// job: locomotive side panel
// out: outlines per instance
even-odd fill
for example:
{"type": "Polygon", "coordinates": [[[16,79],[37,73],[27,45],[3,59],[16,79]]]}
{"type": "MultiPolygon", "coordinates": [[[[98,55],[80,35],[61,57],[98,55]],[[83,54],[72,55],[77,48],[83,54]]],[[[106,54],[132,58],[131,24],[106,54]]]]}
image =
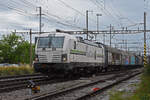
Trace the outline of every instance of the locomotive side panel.
{"type": "Polygon", "coordinates": [[[70,58],[72,59],[71,62],[81,62],[85,63],[83,62],[88,63],[104,63],[104,52],[103,48],[102,48],[95,46],[80,42],[77,42],[76,44],[76,48],[74,49],[75,48],[70,48],[70,58]]]}

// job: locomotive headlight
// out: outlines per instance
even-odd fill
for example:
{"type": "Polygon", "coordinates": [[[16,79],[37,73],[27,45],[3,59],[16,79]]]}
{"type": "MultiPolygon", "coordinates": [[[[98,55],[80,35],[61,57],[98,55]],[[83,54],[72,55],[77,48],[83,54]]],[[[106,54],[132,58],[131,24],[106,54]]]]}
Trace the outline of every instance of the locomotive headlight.
{"type": "Polygon", "coordinates": [[[66,58],[63,58],[63,61],[66,61],[66,58]]]}
{"type": "Polygon", "coordinates": [[[39,60],[38,55],[36,55],[35,58],[35,62],[38,62],[39,60]]]}
{"type": "Polygon", "coordinates": [[[62,54],[62,61],[65,62],[67,61],[67,54],[62,54]]]}
{"type": "Polygon", "coordinates": [[[35,58],[35,61],[39,61],[39,59],[37,58],[35,58]]]}

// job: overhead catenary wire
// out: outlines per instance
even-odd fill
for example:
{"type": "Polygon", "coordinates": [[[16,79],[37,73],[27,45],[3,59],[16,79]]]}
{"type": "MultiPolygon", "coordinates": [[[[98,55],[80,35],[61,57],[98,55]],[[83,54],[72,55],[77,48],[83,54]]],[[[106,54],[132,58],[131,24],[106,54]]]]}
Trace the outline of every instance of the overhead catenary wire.
{"type": "Polygon", "coordinates": [[[120,23],[120,21],[112,14],[105,8],[107,7],[103,8],[102,6],[103,5],[98,2],[94,0],[90,0],[93,4],[97,6],[102,12],[109,16],[113,16],[112,17],[114,20],[115,21],[118,23],[119,23],[119,24],[122,28],[122,23],[120,23]]]}
{"type": "Polygon", "coordinates": [[[91,2],[93,2],[94,4],[97,5],[105,14],[112,16],[114,20],[116,20],[117,21],[118,20],[120,22],[120,26],[123,27],[123,23],[120,21],[122,17],[123,19],[127,19],[127,21],[132,24],[124,26],[124,27],[132,27],[137,25],[140,25],[140,23],[136,23],[128,18],[128,17],[123,16],[119,11],[117,13],[115,13],[116,12],[116,10],[114,11],[114,8],[113,7],[115,7],[113,6],[114,5],[113,1],[110,1],[111,3],[110,3],[111,5],[108,6],[111,7],[111,10],[112,10],[113,14],[111,12],[109,12],[109,10],[106,9],[106,7],[105,8],[102,8],[102,4],[98,0],[95,0],[95,3],[94,0],[91,0],[91,2]],[[100,4],[101,6],[99,6],[100,4]],[[105,10],[107,11],[105,12],[105,10]],[[104,11],[103,10],[104,10],[104,11]],[[116,16],[116,17],[115,16],[116,16]]]}
{"type": "MultiPolygon", "coordinates": [[[[63,19],[63,18],[48,12],[44,10],[43,11],[44,14],[48,14],[50,16],[57,18],[59,21],[60,19],[64,22],[66,22],[64,23],[56,21],[58,22],[56,23],[60,23],[66,25],[65,23],[67,23],[70,25],[69,26],[73,27],[74,25],[76,28],[83,29],[82,27],[75,25],[75,24],[71,23],[65,19],[63,19]],[[70,24],[74,24],[72,25],[70,24]]],[[[83,15],[81,12],[72,7],[68,5],[62,1],[61,0],[62,3],[66,5],[66,6],[70,8],[83,15]]],[[[67,25],[67,26],[68,26],[68,25],[67,25]]]]}
{"type": "MultiPolygon", "coordinates": [[[[117,15],[119,19],[120,16],[120,19],[125,19],[131,24],[124,26],[128,28],[131,27],[135,26],[139,25],[137,26],[141,25],[141,23],[137,23],[125,16],[119,11],[117,10],[118,15],[117,13],[116,17],[117,15]]],[[[110,3],[111,1],[110,6],[112,9],[114,12],[114,7],[116,6],[112,0],[110,1],[110,3]],[[113,7],[111,7],[111,6],[112,6],[113,7]]],[[[115,11],[116,11],[116,10],[115,9],[115,11]]]]}
{"type": "MultiPolygon", "coordinates": [[[[79,29],[83,29],[83,27],[80,27],[72,24],[64,23],[53,18],[52,18],[54,22],[54,19],[56,23],[70,27],[73,27],[79,29]]],[[[46,17],[51,17],[49,15],[45,14],[46,17]]],[[[49,20],[48,18],[47,20],[49,20]]]]}
{"type": "MultiPolygon", "coordinates": [[[[24,11],[25,10],[19,9],[17,7],[14,7],[14,5],[10,3],[6,5],[1,4],[2,6],[9,8],[9,9],[13,10],[19,14],[26,16],[30,15],[30,16],[35,16],[35,15],[27,12],[27,11],[24,11]],[[27,14],[29,14],[27,15],[27,14]]],[[[68,25],[62,22],[57,21],[58,24],[61,24],[66,26],[71,26],[72,27],[80,28],[81,29],[81,27],[78,27],[74,25],[70,25],[70,23],[69,22],[65,21],[66,23],[69,23],[68,25]]],[[[56,15],[53,15],[53,14],[48,13],[50,16],[52,16],[58,19],[62,19],[62,18],[56,15]]],[[[32,5],[32,3],[29,4],[32,5]]],[[[34,7],[36,7],[36,5],[34,7]]],[[[14,3],[14,0],[13,3],[14,3]]],[[[25,0],[26,1],[26,0],[25,0]]],[[[16,3],[16,2],[15,2],[16,3]]],[[[28,3],[29,3],[29,2],[28,3]]],[[[44,11],[45,12],[45,11],[44,11]]],[[[63,19],[64,20],[64,19],[63,19]]],[[[82,29],[83,29],[83,28],[82,29]]]]}
{"type": "MultiPolygon", "coordinates": [[[[125,17],[125,16],[121,14],[121,12],[117,10],[117,13],[119,13],[115,15],[119,15],[117,16],[121,18],[122,17],[126,19],[128,19],[126,20],[132,24],[135,24],[135,22],[127,17],[125,17]]],[[[115,3],[111,0],[110,3],[111,1],[110,6],[111,4],[113,10],[114,12],[114,7],[117,6],[113,4],[115,3]]],[[[115,11],[116,11],[116,10],[115,9],[115,11]]]]}
{"type": "Polygon", "coordinates": [[[65,19],[63,19],[62,17],[59,17],[60,16],[55,15],[44,10],[42,12],[46,15],[50,17],[51,16],[57,18],[57,23],[60,24],[67,26],[75,27],[75,28],[83,29],[83,28],[72,23],[71,23],[65,19]],[[61,21],[58,21],[59,20],[61,19],[61,21]],[[72,26],[71,24],[73,24],[72,26]],[[61,22],[61,21],[63,21],[61,22]],[[67,25],[68,24],[68,25],[67,25]]]}
{"type": "MultiPolygon", "coordinates": [[[[60,2],[66,6],[66,7],[71,9],[83,16],[85,17],[85,13],[83,13],[80,11],[74,8],[65,2],[61,0],[57,0],[60,2]]],[[[91,18],[88,18],[92,20],[92,23],[94,20],[94,23],[97,21],[91,18]]]]}

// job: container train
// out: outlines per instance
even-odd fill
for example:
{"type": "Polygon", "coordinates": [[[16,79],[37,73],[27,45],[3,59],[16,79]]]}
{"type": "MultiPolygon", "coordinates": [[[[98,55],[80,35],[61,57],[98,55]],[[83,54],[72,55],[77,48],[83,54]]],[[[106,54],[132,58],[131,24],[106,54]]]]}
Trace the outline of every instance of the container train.
{"type": "Polygon", "coordinates": [[[71,73],[73,74],[84,73],[94,73],[108,71],[114,70],[118,70],[122,68],[129,67],[141,66],[143,65],[143,61],[141,56],[134,53],[123,51],[116,48],[112,48],[101,43],[89,41],[90,40],[85,40],[80,37],[73,36],[66,33],[59,33],[55,32],[57,33],[49,33],[41,34],[37,39],[35,51],[36,57],[34,63],[34,69],[38,72],[40,72],[48,75],[55,74],[63,74],[67,75],[71,73]]]}

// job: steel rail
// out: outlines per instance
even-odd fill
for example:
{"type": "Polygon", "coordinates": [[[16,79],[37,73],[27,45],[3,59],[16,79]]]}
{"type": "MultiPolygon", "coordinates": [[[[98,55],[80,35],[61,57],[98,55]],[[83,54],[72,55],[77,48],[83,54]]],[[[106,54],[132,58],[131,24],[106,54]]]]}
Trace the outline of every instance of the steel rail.
{"type": "Polygon", "coordinates": [[[142,73],[143,72],[138,72],[134,74],[119,80],[119,81],[116,82],[108,85],[96,91],[92,92],[89,93],[74,100],[86,100],[90,99],[95,96],[111,88],[116,85],[120,84],[120,83],[129,79],[133,77],[142,73]]]}
{"type": "Polygon", "coordinates": [[[73,91],[82,89],[83,88],[84,88],[95,85],[99,83],[103,83],[107,80],[110,80],[115,78],[118,77],[126,75],[126,73],[120,73],[116,75],[114,75],[111,77],[98,80],[94,81],[89,83],[83,84],[82,85],[69,88],[66,88],[62,90],[59,90],[47,93],[39,94],[38,95],[27,98],[24,100],[48,100],[59,96],[64,95],[73,91]]]}

